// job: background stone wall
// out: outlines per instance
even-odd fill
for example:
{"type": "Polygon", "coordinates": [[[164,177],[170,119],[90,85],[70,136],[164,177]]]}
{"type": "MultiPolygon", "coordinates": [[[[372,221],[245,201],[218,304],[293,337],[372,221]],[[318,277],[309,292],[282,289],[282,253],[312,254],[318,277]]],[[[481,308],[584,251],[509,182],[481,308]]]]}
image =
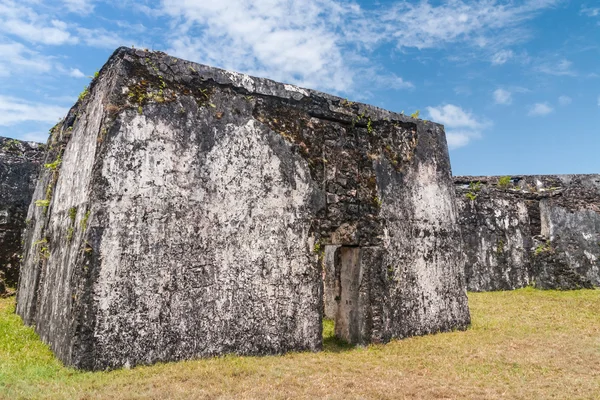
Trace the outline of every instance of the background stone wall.
{"type": "Polygon", "coordinates": [[[26,218],[27,208],[30,203],[43,157],[43,146],[33,142],[26,142],[0,137],[0,295],[6,292],[7,288],[16,288],[19,275],[19,262],[20,264],[22,234],[26,224],[26,218]]]}
{"type": "Polygon", "coordinates": [[[515,289],[530,284],[543,289],[572,289],[600,286],[600,175],[562,175],[516,176],[502,182],[500,177],[455,177],[459,217],[467,258],[466,273],[468,290],[478,291],[515,289]]]}

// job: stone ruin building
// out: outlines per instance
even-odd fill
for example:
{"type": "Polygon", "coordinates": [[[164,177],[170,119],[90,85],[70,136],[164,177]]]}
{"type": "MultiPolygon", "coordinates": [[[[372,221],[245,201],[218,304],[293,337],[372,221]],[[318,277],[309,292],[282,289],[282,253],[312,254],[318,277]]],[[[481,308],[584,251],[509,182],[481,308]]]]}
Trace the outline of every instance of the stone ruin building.
{"type": "Polygon", "coordinates": [[[27,210],[29,206],[44,153],[42,145],[31,142],[26,142],[0,137],[0,296],[8,293],[17,286],[21,251],[22,232],[25,227],[27,210]]]}
{"type": "Polygon", "coordinates": [[[41,145],[0,138],[0,276],[12,288],[17,283],[22,231],[26,226],[16,311],[67,365],[92,370],[224,354],[269,354],[321,348],[322,317],[335,319],[336,336],[357,344],[385,342],[390,339],[465,328],[470,321],[465,291],[508,290],[530,285],[540,288],[576,289],[600,286],[600,175],[489,177],[451,177],[443,126],[313,91],[180,60],[161,53],[122,48],[117,50],[63,121],[53,128],[46,149],[41,145]]]}
{"type": "Polygon", "coordinates": [[[192,63],[160,53],[121,48],[115,52],[63,121],[52,129],[45,161],[29,210],[16,311],[66,365],[93,370],[232,353],[265,354],[321,349],[324,302],[323,263],[334,266],[327,279],[335,281],[336,333],[352,343],[386,342],[393,338],[466,328],[470,321],[464,279],[464,258],[446,141],[443,126],[313,91],[192,63]]]}
{"type": "Polygon", "coordinates": [[[544,289],[570,289],[600,287],[600,175],[556,175],[505,177],[454,177],[457,188],[458,221],[461,227],[467,261],[465,265],[467,288],[472,291],[508,290],[531,285],[544,289]]]}

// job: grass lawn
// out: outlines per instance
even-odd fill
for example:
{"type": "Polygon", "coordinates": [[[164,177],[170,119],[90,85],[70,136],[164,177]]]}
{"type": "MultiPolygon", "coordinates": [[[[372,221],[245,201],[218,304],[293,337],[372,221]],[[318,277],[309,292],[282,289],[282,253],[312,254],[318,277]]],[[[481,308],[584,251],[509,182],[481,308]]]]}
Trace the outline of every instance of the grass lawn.
{"type": "Polygon", "coordinates": [[[80,372],[64,367],[39,340],[31,328],[25,327],[14,313],[14,298],[0,299],[0,398],[106,399],[161,398],[322,398],[345,399],[361,398],[508,399],[600,399],[600,289],[567,292],[541,291],[528,288],[511,292],[469,293],[473,324],[469,330],[414,338],[361,348],[349,348],[332,338],[332,322],[325,323],[324,351],[319,353],[299,353],[267,357],[240,357],[234,356],[166,364],[107,372],[80,372]]]}

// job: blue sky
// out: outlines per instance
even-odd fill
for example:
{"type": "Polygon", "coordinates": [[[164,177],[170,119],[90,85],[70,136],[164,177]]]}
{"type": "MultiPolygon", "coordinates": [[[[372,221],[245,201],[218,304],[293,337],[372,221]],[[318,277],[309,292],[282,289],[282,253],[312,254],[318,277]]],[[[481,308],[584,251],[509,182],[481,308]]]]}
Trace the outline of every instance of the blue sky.
{"type": "Polygon", "coordinates": [[[45,142],[49,128],[63,116],[96,71],[119,45],[166,51],[173,56],[312,88],[408,114],[420,109],[421,117],[445,124],[454,175],[501,174],[600,173],[600,0],[488,0],[408,1],[266,0],[164,0],[160,1],[100,0],[0,0],[0,136],[45,142]]]}

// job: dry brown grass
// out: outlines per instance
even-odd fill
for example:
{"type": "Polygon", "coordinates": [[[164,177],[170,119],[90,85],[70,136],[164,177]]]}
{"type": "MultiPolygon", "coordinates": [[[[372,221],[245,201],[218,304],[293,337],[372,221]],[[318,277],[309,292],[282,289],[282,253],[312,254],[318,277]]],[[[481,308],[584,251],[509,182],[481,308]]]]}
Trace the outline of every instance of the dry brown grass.
{"type": "MultiPolygon", "coordinates": [[[[469,294],[473,323],[469,330],[408,339],[387,344],[351,349],[341,346],[330,338],[325,341],[326,350],[320,353],[298,353],[272,357],[228,357],[166,364],[109,372],[83,373],[62,367],[28,328],[23,327],[18,318],[12,314],[14,299],[0,300],[0,397],[10,398],[139,399],[269,398],[398,399],[600,399],[600,291],[551,292],[525,289],[509,292],[469,294]]],[[[326,337],[331,334],[331,326],[327,325],[326,337]]]]}

